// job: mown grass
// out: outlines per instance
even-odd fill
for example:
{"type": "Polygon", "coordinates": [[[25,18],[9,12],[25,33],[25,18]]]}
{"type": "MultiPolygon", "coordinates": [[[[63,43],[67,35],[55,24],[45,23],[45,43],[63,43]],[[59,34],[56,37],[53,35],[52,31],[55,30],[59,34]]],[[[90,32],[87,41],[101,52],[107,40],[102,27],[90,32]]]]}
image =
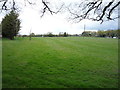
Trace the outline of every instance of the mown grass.
{"type": "Polygon", "coordinates": [[[2,39],[0,37],[0,89],[2,89],[2,39]]]}
{"type": "Polygon", "coordinates": [[[3,57],[3,88],[117,88],[118,86],[118,40],[116,39],[97,38],[69,37],[44,37],[42,38],[33,38],[30,42],[28,38],[18,38],[15,40],[10,41],[12,40],[3,39],[3,53],[2,51],[3,57]]]}

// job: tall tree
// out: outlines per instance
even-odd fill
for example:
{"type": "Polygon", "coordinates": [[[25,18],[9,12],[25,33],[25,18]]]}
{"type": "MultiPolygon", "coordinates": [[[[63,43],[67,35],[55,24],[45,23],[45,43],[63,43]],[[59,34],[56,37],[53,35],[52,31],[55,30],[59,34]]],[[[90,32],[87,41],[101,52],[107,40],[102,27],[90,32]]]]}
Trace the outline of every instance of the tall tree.
{"type": "Polygon", "coordinates": [[[2,36],[8,38],[12,40],[15,38],[13,37],[17,35],[19,30],[20,30],[20,20],[18,18],[19,15],[13,10],[3,18],[2,23],[2,36]]]}

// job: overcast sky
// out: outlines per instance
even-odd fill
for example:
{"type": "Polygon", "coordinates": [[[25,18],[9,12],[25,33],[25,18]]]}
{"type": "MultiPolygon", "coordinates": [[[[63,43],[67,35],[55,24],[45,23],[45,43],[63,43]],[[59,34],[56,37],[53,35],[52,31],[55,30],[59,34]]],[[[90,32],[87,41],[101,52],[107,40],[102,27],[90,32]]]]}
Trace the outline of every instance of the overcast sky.
{"type": "MultiPolygon", "coordinates": [[[[24,9],[20,12],[20,16],[19,17],[21,21],[21,29],[19,33],[23,35],[24,34],[28,34],[30,33],[30,29],[33,33],[38,34],[44,34],[50,32],[54,33],[55,34],[59,34],[59,32],[66,32],[70,34],[81,34],[84,30],[83,31],[84,27],[84,23],[86,26],[86,30],[90,30],[94,31],[99,30],[103,30],[118,29],[118,22],[117,20],[113,21],[108,21],[101,24],[100,23],[100,22],[91,21],[87,20],[84,20],[79,23],[74,23],[68,22],[67,15],[63,13],[51,15],[49,13],[47,16],[47,14],[43,17],[41,19],[40,15],[40,11],[36,9],[34,9],[30,7],[24,7],[24,9]]],[[[0,18],[4,17],[3,16],[1,13],[0,18]]],[[[65,0],[67,1],[69,0],[65,0]]]]}

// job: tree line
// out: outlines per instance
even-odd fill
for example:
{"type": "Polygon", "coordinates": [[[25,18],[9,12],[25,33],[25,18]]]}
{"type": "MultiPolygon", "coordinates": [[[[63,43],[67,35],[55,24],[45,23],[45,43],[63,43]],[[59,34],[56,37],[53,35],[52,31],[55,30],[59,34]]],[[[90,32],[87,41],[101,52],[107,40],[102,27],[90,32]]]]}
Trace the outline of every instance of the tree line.
{"type": "Polygon", "coordinates": [[[92,31],[84,31],[82,34],[82,36],[93,37],[105,37],[114,38],[112,37],[120,38],[120,30],[105,30],[107,31],[101,30],[96,31],[98,32],[92,31]]]}
{"type": "Polygon", "coordinates": [[[51,32],[46,33],[48,34],[36,34],[36,35],[33,33],[32,33],[29,35],[20,35],[20,37],[30,37],[28,36],[35,37],[68,37],[73,36],[78,37],[82,36],[80,37],[102,37],[115,38],[120,38],[120,30],[105,30],[107,31],[101,30],[97,30],[99,31],[85,31],[81,33],[83,34],[69,34],[66,32],[59,32],[59,34],[54,34],[51,32]]]}
{"type": "Polygon", "coordinates": [[[35,37],[64,37],[71,36],[66,32],[61,32],[57,35],[58,34],[54,34],[51,32],[49,32],[45,34],[36,34],[36,35],[33,33],[32,33],[29,35],[19,35],[21,38],[21,36],[24,37],[30,37],[28,36],[35,37]]]}

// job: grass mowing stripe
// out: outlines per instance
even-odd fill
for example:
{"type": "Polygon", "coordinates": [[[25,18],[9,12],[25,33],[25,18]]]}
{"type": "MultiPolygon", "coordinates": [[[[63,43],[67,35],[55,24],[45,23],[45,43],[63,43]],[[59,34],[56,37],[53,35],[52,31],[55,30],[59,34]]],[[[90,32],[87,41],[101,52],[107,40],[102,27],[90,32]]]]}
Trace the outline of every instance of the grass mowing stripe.
{"type": "Polygon", "coordinates": [[[92,87],[99,87],[103,88],[105,87],[109,88],[113,88],[117,87],[117,76],[118,78],[117,71],[118,67],[117,66],[117,39],[110,39],[96,38],[64,37],[53,37],[49,38],[45,37],[46,38],[34,38],[30,41],[29,42],[29,38],[19,38],[13,41],[7,40],[3,40],[3,87],[19,87],[23,88],[26,87],[30,88],[31,87],[52,88],[56,88],[60,87],[64,88],[69,87],[77,88],[92,87]]]}

